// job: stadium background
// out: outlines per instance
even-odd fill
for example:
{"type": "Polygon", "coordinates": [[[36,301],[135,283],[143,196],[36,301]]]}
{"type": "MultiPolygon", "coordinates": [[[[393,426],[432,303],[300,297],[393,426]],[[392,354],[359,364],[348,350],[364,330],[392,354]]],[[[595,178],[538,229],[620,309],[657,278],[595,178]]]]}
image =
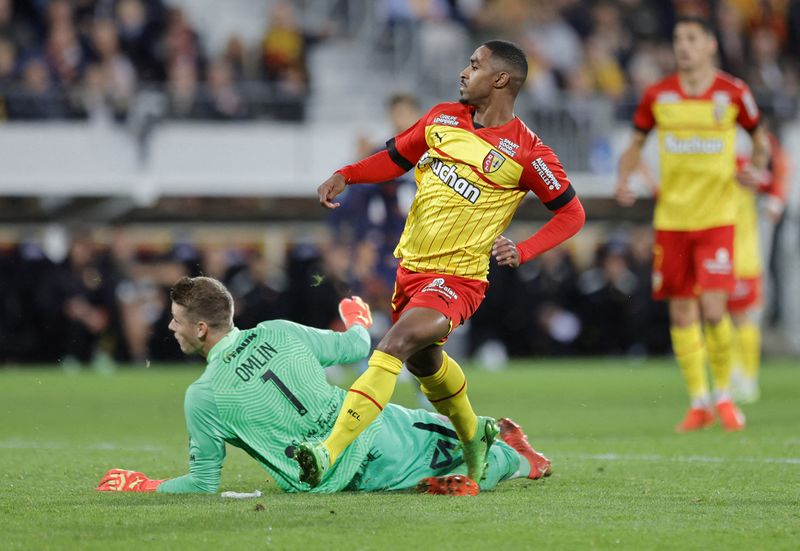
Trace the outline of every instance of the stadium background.
{"type": "MultiPolygon", "coordinates": [[[[565,246],[515,271],[493,267],[487,300],[468,327],[457,332],[449,346],[489,367],[502,365],[507,357],[554,355],[656,355],[670,352],[665,307],[649,300],[652,201],[645,197],[632,209],[621,209],[611,198],[617,154],[628,135],[632,110],[644,87],[673,69],[669,42],[673,19],[682,12],[708,15],[720,29],[721,67],[747,80],[793,158],[800,147],[800,125],[797,120],[800,1],[516,0],[339,0],[284,2],[264,0],[0,0],[0,243],[0,361],[7,363],[59,363],[65,366],[184,361],[167,330],[169,285],[184,273],[214,275],[228,284],[237,300],[237,326],[246,327],[266,318],[284,317],[319,327],[336,327],[338,298],[353,292],[365,296],[376,312],[375,336],[385,332],[392,275],[391,248],[414,184],[401,181],[392,192],[345,198],[345,212],[330,215],[316,203],[315,189],[334,169],[372,150],[392,134],[386,103],[396,93],[414,94],[423,107],[456,97],[457,76],[477,43],[498,36],[518,41],[530,55],[531,75],[518,104],[518,115],[557,152],[587,209],[588,226],[565,246]]],[[[786,215],[777,228],[769,262],[765,346],[767,354],[800,354],[800,186],[794,184],[786,215]]],[[[511,237],[527,237],[549,214],[532,199],[525,202],[508,232],[511,237]]]]}

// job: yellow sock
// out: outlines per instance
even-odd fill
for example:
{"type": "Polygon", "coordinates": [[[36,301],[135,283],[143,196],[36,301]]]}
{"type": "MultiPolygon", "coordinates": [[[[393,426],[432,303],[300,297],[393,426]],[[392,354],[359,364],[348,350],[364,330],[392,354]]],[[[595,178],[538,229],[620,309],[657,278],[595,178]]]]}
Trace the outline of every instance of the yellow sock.
{"type": "Polygon", "coordinates": [[[758,324],[751,322],[745,322],[736,329],[739,357],[741,365],[747,377],[754,380],[758,378],[761,356],[761,332],[758,324]]]}
{"type": "Polygon", "coordinates": [[[733,330],[732,323],[729,317],[725,316],[717,325],[705,324],[704,329],[706,339],[711,376],[715,390],[721,392],[725,392],[729,389],[732,366],[733,330]]]}
{"type": "Polygon", "coordinates": [[[477,418],[473,410],[467,395],[467,380],[459,364],[443,352],[444,359],[441,368],[433,375],[419,378],[422,391],[438,412],[448,417],[453,424],[457,434],[463,443],[474,438],[477,428],[477,418]]]}
{"type": "Polygon", "coordinates": [[[695,323],[687,327],[672,327],[670,331],[674,354],[682,372],[690,398],[694,401],[707,398],[709,390],[705,369],[705,350],[702,332],[699,324],[695,323]]]}
{"type": "Polygon", "coordinates": [[[329,451],[331,466],[338,457],[380,413],[389,401],[393,393],[397,378],[402,368],[402,361],[394,356],[375,350],[369,360],[367,370],[353,383],[348,392],[330,435],[323,443],[329,451]]]}

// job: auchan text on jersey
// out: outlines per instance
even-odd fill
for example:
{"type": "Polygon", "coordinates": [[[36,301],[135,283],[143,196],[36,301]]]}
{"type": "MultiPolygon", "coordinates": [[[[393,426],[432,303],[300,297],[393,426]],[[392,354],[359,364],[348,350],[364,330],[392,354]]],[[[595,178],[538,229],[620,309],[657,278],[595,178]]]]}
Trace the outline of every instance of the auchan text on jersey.
{"type": "Polygon", "coordinates": [[[720,154],[724,149],[724,142],[720,139],[706,139],[695,136],[688,138],[679,138],[671,134],[667,134],[664,139],[664,145],[665,149],[668,153],[679,154],[720,154]]]}
{"type": "MultiPolygon", "coordinates": [[[[473,204],[477,201],[481,193],[479,189],[465,179],[458,176],[455,165],[446,164],[438,159],[433,159],[430,163],[430,167],[432,171],[440,180],[451,188],[457,193],[473,204]]],[[[429,160],[425,154],[419,163],[420,168],[429,162],[429,160]]]]}

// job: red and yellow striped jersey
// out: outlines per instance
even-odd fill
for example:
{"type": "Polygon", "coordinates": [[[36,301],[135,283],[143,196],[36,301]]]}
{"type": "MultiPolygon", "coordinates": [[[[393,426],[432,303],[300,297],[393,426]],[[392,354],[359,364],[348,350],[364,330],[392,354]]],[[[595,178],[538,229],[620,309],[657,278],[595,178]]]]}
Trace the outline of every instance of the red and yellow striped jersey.
{"type": "Polygon", "coordinates": [[[443,103],[435,106],[413,126],[386,143],[392,161],[409,171],[416,164],[415,175],[417,192],[409,213],[405,228],[395,252],[404,267],[412,271],[451,274],[466,278],[485,280],[488,274],[489,256],[493,242],[507,227],[527,191],[533,191],[549,209],[555,210],[571,201],[575,193],[556,155],[517,117],[502,126],[485,128],[474,124],[472,118],[474,108],[460,103],[443,103]]]}
{"type": "Polygon", "coordinates": [[[759,123],[759,112],[746,83],[718,70],[714,83],[700,96],[686,96],[677,75],[670,76],[647,89],[633,119],[634,125],[640,131],[649,132],[654,126],[658,127],[660,167],[660,189],[656,204],[654,223],[655,229],[684,231],[699,230],[732,224],[736,221],[737,203],[734,196],[736,164],[735,135],[737,123],[751,133],[759,123]]]}

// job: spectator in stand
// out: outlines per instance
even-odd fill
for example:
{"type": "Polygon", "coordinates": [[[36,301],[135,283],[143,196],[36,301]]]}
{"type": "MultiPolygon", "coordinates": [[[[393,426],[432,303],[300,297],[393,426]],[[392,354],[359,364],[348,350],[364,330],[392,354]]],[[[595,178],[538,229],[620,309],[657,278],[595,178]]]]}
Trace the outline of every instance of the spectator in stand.
{"type": "Polygon", "coordinates": [[[20,14],[15,13],[14,4],[13,0],[0,0],[0,39],[4,39],[10,41],[14,46],[22,51],[32,49],[35,44],[35,34],[29,22],[20,14]]]}
{"type": "Polygon", "coordinates": [[[167,67],[171,67],[177,63],[185,63],[193,65],[199,73],[205,66],[205,60],[199,35],[191,25],[184,11],[177,8],[169,9],[163,41],[163,55],[167,67]]]}
{"type": "Polygon", "coordinates": [[[531,10],[531,23],[528,33],[530,39],[534,41],[537,50],[543,58],[556,72],[559,77],[563,78],[579,69],[583,62],[583,49],[579,36],[573,28],[564,21],[555,4],[547,0],[536,0],[534,6],[531,10]]]}
{"type": "Polygon", "coordinates": [[[786,94],[796,92],[796,90],[790,90],[790,83],[786,76],[781,57],[781,51],[778,36],[771,28],[762,27],[755,30],[751,36],[751,61],[748,65],[748,71],[744,76],[752,88],[753,93],[757,99],[763,102],[771,98],[782,97],[786,94]]]}
{"type": "Polygon", "coordinates": [[[136,91],[137,81],[135,69],[129,59],[120,51],[117,30],[113,20],[99,19],[94,22],[92,30],[92,50],[94,63],[87,72],[87,78],[90,94],[87,94],[92,101],[104,103],[116,119],[121,120],[126,116],[136,91]]]}
{"type": "Polygon", "coordinates": [[[266,81],[275,85],[276,105],[273,115],[280,120],[301,120],[305,117],[304,107],[305,99],[309,89],[309,75],[307,67],[307,59],[308,47],[314,42],[324,37],[325,33],[317,35],[306,32],[298,22],[294,6],[288,1],[278,0],[271,5],[268,15],[268,25],[262,40],[261,54],[263,75],[266,81]]]}
{"type": "Polygon", "coordinates": [[[207,114],[200,96],[197,68],[192,62],[186,59],[178,59],[169,68],[167,87],[167,116],[174,119],[204,118],[207,114]]]}
{"type": "Polygon", "coordinates": [[[745,75],[747,64],[747,45],[744,24],[741,12],[728,2],[721,2],[717,9],[717,16],[719,52],[722,68],[734,75],[741,77],[745,75]]]}
{"type": "Polygon", "coordinates": [[[16,77],[17,61],[17,49],[13,42],[5,38],[0,38],[0,87],[5,88],[12,86],[16,77]]]}
{"type": "Polygon", "coordinates": [[[116,5],[115,16],[118,27],[121,50],[133,63],[140,79],[144,81],[163,81],[166,76],[166,66],[163,60],[159,59],[157,52],[160,47],[160,41],[166,17],[166,11],[161,0],[148,0],[147,5],[141,0],[120,0],[116,5]]]}
{"type": "Polygon", "coordinates": [[[285,317],[285,306],[280,293],[268,284],[268,265],[266,257],[259,251],[251,251],[246,257],[246,267],[235,274],[230,280],[228,287],[234,299],[235,325],[243,329],[252,328],[262,321],[273,319],[281,319],[285,317]]]}
{"type": "Polygon", "coordinates": [[[71,21],[59,21],[51,25],[45,47],[45,58],[51,72],[55,77],[61,87],[66,88],[78,84],[82,77],[86,61],[84,50],[78,39],[75,29],[71,21]]]}
{"type": "Polygon", "coordinates": [[[580,316],[585,323],[582,338],[583,345],[587,350],[611,354],[630,353],[633,342],[633,334],[636,324],[641,321],[641,314],[637,312],[632,299],[642,284],[628,267],[628,244],[619,240],[611,240],[598,251],[597,266],[580,275],[578,282],[578,288],[582,297],[580,316]]]}
{"type": "Polygon", "coordinates": [[[19,92],[7,98],[6,107],[9,119],[28,120],[38,120],[56,118],[66,118],[69,113],[63,94],[56,88],[51,80],[47,66],[41,58],[31,57],[22,66],[22,82],[19,92]]]}
{"type": "Polygon", "coordinates": [[[224,120],[240,119],[248,117],[247,107],[234,79],[233,67],[226,59],[222,58],[211,64],[208,70],[207,99],[209,106],[209,111],[212,118],[224,120]]]}
{"type": "Polygon", "coordinates": [[[40,287],[42,302],[49,318],[48,323],[53,327],[57,328],[59,356],[66,365],[75,362],[87,364],[94,359],[98,343],[102,335],[109,325],[113,291],[101,271],[95,244],[88,234],[80,233],[72,239],[67,259],[56,269],[51,272],[44,285],[40,287]]]}

